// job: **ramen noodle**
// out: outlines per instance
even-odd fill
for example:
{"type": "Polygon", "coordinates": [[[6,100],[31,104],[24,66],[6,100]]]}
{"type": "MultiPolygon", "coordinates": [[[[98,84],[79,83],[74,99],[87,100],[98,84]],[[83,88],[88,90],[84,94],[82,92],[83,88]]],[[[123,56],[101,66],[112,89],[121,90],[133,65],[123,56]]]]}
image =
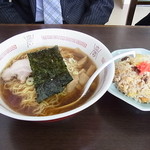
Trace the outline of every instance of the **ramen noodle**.
{"type": "Polygon", "coordinates": [[[90,58],[78,48],[74,49],[66,47],[59,47],[60,51],[61,54],[69,72],[73,79],[66,87],[63,91],[63,92],[56,94],[39,103],[36,100],[37,95],[34,86],[32,76],[32,72],[25,80],[25,82],[20,82],[16,76],[12,78],[9,80],[5,81],[2,77],[3,72],[13,64],[19,60],[28,59],[27,57],[27,53],[36,51],[42,49],[42,48],[33,49],[26,52],[20,54],[11,60],[4,69],[1,74],[1,80],[0,78],[1,86],[1,96],[4,101],[10,108],[19,113],[21,113],[25,115],[34,116],[43,116],[52,115],[68,111],[69,110],[73,109],[81,105],[87,101],[89,97],[93,94],[97,87],[98,81],[100,79],[96,78],[95,80],[87,93],[81,100],[76,103],[74,103],[81,95],[83,87],[89,78],[94,72],[96,70],[96,66],[90,58]],[[73,102],[74,104],[72,105],[73,102]]]}

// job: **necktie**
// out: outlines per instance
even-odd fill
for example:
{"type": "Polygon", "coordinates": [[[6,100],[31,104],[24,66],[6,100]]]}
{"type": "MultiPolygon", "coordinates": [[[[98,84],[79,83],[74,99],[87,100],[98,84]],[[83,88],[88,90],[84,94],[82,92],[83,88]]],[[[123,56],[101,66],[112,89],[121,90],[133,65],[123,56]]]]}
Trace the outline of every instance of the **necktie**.
{"type": "Polygon", "coordinates": [[[62,14],[61,9],[60,0],[43,0],[44,17],[44,23],[47,24],[62,24],[62,14]]]}

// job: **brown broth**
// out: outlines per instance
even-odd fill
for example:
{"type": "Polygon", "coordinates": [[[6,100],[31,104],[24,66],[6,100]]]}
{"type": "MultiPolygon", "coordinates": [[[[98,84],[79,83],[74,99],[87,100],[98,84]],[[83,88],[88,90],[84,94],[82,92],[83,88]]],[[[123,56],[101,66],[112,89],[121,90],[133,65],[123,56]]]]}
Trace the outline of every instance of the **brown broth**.
{"type": "Polygon", "coordinates": [[[17,112],[25,115],[31,116],[34,114],[32,113],[34,109],[33,107],[28,108],[30,107],[22,108],[20,107],[21,97],[18,96],[13,94],[10,90],[6,89],[4,89],[4,83],[2,79],[1,78],[0,86],[1,96],[5,103],[13,110],[17,112]]]}
{"type": "MultiPolygon", "coordinates": [[[[81,100],[76,103],[72,105],[80,96],[82,92],[83,87],[81,85],[80,90],[76,89],[72,92],[68,94],[65,96],[60,97],[60,102],[59,106],[58,106],[54,108],[47,108],[43,111],[45,112],[44,116],[56,114],[68,111],[69,110],[73,109],[81,105],[87,101],[93,94],[97,87],[99,82],[97,81],[100,79],[96,78],[91,87],[87,93],[81,100]]],[[[36,116],[32,111],[37,108],[35,106],[35,108],[31,106],[32,107],[20,107],[20,103],[22,99],[22,98],[18,96],[13,94],[10,90],[4,88],[5,80],[4,82],[1,78],[0,80],[0,90],[1,96],[5,103],[13,110],[22,114],[32,116],[36,116]]],[[[76,58],[77,59],[79,59],[83,57],[82,53],[74,53],[74,49],[73,49],[66,47],[61,47],[61,50],[65,49],[67,51],[72,53],[76,58]]],[[[96,65],[88,58],[88,62],[84,65],[85,70],[87,70],[91,64],[92,64],[96,65]]],[[[43,48],[37,48],[39,49],[34,49],[27,52],[35,51],[43,48]]],[[[9,62],[7,66],[11,66],[10,65],[11,62],[11,65],[13,60],[9,62]]],[[[37,116],[43,116],[43,114],[38,114],[37,116]]],[[[27,53],[23,53],[20,55],[24,55],[27,53]]]]}

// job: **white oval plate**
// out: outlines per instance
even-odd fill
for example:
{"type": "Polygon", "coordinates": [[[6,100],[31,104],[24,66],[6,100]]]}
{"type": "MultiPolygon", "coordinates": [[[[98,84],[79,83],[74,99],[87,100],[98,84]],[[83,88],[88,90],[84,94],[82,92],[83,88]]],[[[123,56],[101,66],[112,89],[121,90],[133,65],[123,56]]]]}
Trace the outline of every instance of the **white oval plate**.
{"type": "MultiPolygon", "coordinates": [[[[112,83],[108,90],[108,92],[109,92],[113,95],[117,97],[127,103],[135,107],[140,110],[145,111],[150,111],[150,104],[147,104],[141,103],[137,101],[136,100],[126,96],[122,93],[115,87],[115,83],[112,83]]],[[[132,48],[130,49],[120,49],[113,52],[112,53],[113,56],[129,51],[133,50],[137,52],[135,53],[144,54],[149,54],[150,56],[150,50],[148,50],[141,48],[132,48]]]]}

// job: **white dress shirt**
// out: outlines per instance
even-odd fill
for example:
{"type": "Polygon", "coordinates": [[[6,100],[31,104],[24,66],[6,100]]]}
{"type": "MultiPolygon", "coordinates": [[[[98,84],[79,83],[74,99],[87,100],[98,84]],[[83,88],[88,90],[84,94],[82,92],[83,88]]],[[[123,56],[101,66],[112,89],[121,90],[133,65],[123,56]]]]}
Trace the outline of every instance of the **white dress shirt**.
{"type": "Polygon", "coordinates": [[[36,15],[35,20],[36,22],[40,22],[44,21],[43,7],[43,3],[42,0],[36,0],[36,15]]]}

